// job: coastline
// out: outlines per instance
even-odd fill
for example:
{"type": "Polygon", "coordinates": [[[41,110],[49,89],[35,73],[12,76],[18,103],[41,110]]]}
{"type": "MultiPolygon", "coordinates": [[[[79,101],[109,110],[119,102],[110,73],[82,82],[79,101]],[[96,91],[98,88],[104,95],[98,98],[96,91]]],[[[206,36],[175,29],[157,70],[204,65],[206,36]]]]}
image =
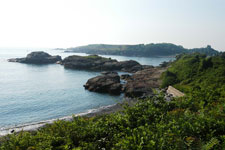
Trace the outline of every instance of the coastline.
{"type": "MultiPolygon", "coordinates": [[[[63,117],[59,118],[46,120],[35,122],[27,123],[19,125],[4,127],[0,128],[0,137],[5,136],[9,134],[16,133],[23,131],[35,131],[42,127],[43,127],[47,124],[51,124],[58,120],[62,120],[69,121],[73,120],[73,116],[80,116],[91,117],[106,114],[117,112],[123,109],[123,108],[121,105],[125,103],[128,103],[128,105],[132,105],[133,101],[132,103],[133,100],[127,98],[123,98],[123,100],[122,101],[112,105],[104,106],[100,107],[96,109],[90,109],[85,112],[63,117]]],[[[143,72],[142,76],[145,76],[145,72],[143,72]]],[[[154,82],[155,80],[156,76],[155,78],[154,76],[154,82]]],[[[138,75],[139,77],[139,74],[138,75]]],[[[132,85],[133,87],[133,84],[132,85]]]]}
{"type": "Polygon", "coordinates": [[[54,119],[46,120],[38,122],[31,123],[20,125],[14,127],[4,128],[0,129],[0,137],[6,136],[10,134],[16,133],[23,131],[28,131],[28,132],[32,131],[36,131],[40,128],[44,127],[47,124],[52,124],[56,121],[61,120],[68,121],[72,121],[74,116],[77,117],[77,116],[86,117],[92,117],[107,114],[109,114],[123,110],[123,109],[122,105],[126,103],[129,105],[134,105],[137,101],[138,100],[128,98],[124,98],[122,101],[112,105],[102,106],[98,108],[94,109],[90,109],[85,112],[84,112],[63,117],[54,119]],[[12,132],[13,130],[13,133],[12,132]]]}

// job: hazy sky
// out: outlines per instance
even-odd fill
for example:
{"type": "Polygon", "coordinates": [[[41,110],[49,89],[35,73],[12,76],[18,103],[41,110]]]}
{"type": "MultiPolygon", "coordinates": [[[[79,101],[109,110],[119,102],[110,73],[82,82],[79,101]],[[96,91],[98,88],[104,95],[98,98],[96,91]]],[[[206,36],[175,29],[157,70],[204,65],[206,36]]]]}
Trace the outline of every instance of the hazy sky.
{"type": "Polygon", "coordinates": [[[0,0],[0,47],[70,47],[88,44],[102,43],[111,44],[124,44],[157,43],[166,42],[181,45],[187,48],[200,47],[204,47],[208,44],[217,49],[225,51],[225,0],[0,0]]]}

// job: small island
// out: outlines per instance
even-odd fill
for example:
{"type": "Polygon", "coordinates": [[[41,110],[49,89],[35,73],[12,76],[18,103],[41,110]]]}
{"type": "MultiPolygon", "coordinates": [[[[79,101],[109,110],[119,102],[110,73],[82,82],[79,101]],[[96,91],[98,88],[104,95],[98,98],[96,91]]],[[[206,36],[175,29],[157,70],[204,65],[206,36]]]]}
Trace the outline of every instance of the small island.
{"type": "Polygon", "coordinates": [[[114,59],[102,57],[97,55],[81,56],[74,55],[64,58],[61,63],[66,68],[82,70],[97,71],[118,71],[129,72],[133,73],[140,70],[151,67],[153,66],[143,65],[142,65],[137,62],[133,60],[123,61],[118,61],[114,59]]]}
{"type": "Polygon", "coordinates": [[[45,52],[41,51],[36,51],[38,52],[33,52],[29,54],[24,58],[14,58],[7,60],[10,62],[26,63],[27,64],[50,64],[58,62],[62,60],[61,56],[52,56],[45,52]]]}

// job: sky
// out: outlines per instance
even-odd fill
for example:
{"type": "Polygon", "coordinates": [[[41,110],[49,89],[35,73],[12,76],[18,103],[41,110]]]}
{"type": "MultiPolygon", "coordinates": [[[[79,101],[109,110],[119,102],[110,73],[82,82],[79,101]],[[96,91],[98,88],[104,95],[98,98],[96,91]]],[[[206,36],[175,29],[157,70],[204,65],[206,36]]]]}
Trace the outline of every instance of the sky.
{"type": "Polygon", "coordinates": [[[225,51],[225,0],[0,0],[0,47],[42,47],[55,48],[60,47],[64,48],[90,44],[136,44],[159,43],[172,43],[186,47],[184,48],[205,47],[210,44],[213,48],[221,51],[225,51]]]}

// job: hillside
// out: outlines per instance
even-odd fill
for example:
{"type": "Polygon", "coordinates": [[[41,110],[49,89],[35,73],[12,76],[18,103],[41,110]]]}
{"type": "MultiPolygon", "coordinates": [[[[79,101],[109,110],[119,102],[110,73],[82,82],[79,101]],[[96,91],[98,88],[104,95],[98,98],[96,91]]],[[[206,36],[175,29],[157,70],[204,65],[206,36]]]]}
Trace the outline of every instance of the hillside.
{"type": "Polygon", "coordinates": [[[211,57],[202,54],[198,54],[194,53],[196,54],[186,55],[181,55],[177,56],[177,60],[171,64],[171,66],[164,74],[162,87],[165,87],[169,85],[174,85],[178,88],[186,92],[190,92],[189,91],[194,88],[197,89],[205,89],[207,86],[207,89],[211,89],[213,91],[219,87],[225,89],[225,69],[224,71],[225,65],[225,53],[220,53],[220,55],[211,57]]]}
{"type": "Polygon", "coordinates": [[[22,132],[18,134],[14,134],[0,139],[0,149],[4,150],[27,149],[31,150],[42,149],[75,150],[88,149],[110,149],[114,150],[118,149],[133,150],[163,149],[167,150],[172,149],[176,150],[185,149],[203,149],[201,150],[222,149],[225,147],[225,83],[225,54],[223,53],[217,56],[210,57],[198,54],[181,55],[173,62],[167,71],[162,76],[163,86],[172,85],[184,92],[186,97],[176,98],[169,102],[165,101],[163,92],[151,98],[139,100],[137,104],[132,107],[124,106],[124,111],[121,113],[117,113],[89,118],[85,117],[74,117],[74,120],[70,122],[66,121],[58,121],[35,132],[22,132]]]}
{"type": "Polygon", "coordinates": [[[210,56],[218,54],[218,51],[214,50],[211,46],[207,46],[206,48],[201,48],[187,49],[180,46],[168,43],[161,43],[157,44],[149,44],[143,45],[145,44],[133,45],[115,45],[99,44],[95,44],[66,49],[66,52],[79,52],[91,54],[113,55],[132,56],[150,57],[163,56],[174,56],[178,54],[187,53],[193,53],[198,52],[203,54],[210,55],[210,56]]]}

